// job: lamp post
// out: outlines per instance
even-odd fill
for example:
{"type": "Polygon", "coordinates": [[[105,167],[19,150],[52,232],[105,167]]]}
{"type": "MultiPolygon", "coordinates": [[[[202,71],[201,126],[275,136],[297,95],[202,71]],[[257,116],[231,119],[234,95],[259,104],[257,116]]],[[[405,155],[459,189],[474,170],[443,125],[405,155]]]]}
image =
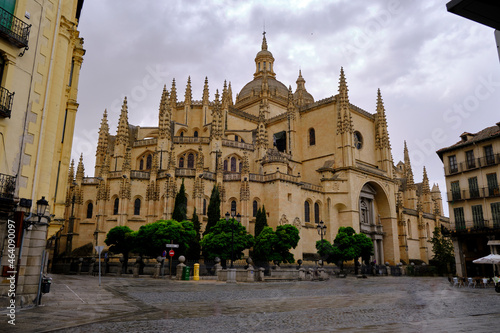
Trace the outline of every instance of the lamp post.
{"type": "Polygon", "coordinates": [[[327,227],[323,221],[322,220],[319,222],[317,222],[317,229],[318,233],[321,237],[321,242],[323,241],[323,237],[326,233],[326,229],[327,227]]]}

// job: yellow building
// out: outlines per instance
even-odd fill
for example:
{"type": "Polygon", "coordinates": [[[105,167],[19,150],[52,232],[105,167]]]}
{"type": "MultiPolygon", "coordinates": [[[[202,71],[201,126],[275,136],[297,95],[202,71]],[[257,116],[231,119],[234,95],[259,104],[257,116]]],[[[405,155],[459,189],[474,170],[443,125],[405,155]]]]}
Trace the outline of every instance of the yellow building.
{"type": "MultiPolygon", "coordinates": [[[[16,256],[22,255],[17,277],[16,303],[31,304],[37,295],[39,277],[47,236],[47,221],[51,216],[57,230],[61,227],[64,213],[67,179],[76,113],[78,108],[77,96],[79,73],[85,51],[77,27],[83,0],[62,1],[58,0],[39,1],[29,0],[0,0],[0,129],[1,140],[0,153],[0,165],[1,207],[0,234],[3,248],[7,249],[7,220],[14,220],[17,234],[16,240],[16,256]],[[40,220],[36,215],[36,202],[44,197],[50,207],[40,225],[29,225],[40,220]]],[[[2,251],[2,274],[1,295],[6,293],[9,263],[6,251],[2,251]]]]}
{"type": "Polygon", "coordinates": [[[453,240],[457,275],[470,277],[483,276],[492,276],[493,272],[492,265],[482,265],[472,264],[474,260],[492,253],[500,253],[496,247],[500,242],[500,194],[498,182],[498,174],[500,174],[500,121],[494,126],[488,127],[474,134],[465,132],[460,136],[461,140],[454,145],[438,150],[437,153],[443,162],[447,189],[447,197],[450,214],[450,232],[453,240]]]}
{"type": "Polygon", "coordinates": [[[335,237],[340,226],[351,226],[358,232],[364,232],[373,239],[375,246],[374,260],[378,263],[389,262],[393,264],[412,259],[429,261],[429,231],[443,219],[439,191],[430,191],[428,181],[423,186],[414,184],[409,157],[396,168],[393,164],[385,111],[380,92],[373,91],[375,108],[372,114],[350,103],[345,75],[341,68],[338,91],[334,96],[316,101],[305,87],[305,79],[299,70],[295,91],[278,80],[275,69],[275,61],[264,36],[261,49],[256,55],[253,79],[240,90],[234,101],[231,84],[224,83],[221,93],[215,90],[215,99],[210,100],[208,79],[205,79],[202,100],[193,100],[191,82],[188,78],[183,100],[179,101],[175,78],[169,91],[165,87],[161,96],[158,127],[135,127],[128,123],[128,108],[126,98],[123,103],[116,135],[110,135],[106,110],[101,122],[93,177],[85,177],[82,159],[69,173],[66,218],[68,224],[63,231],[60,252],[68,254],[73,250],[90,242],[103,246],[106,234],[112,227],[126,225],[135,231],[144,224],[172,217],[175,193],[184,179],[188,202],[188,217],[192,216],[194,208],[205,223],[208,202],[214,183],[219,186],[222,199],[221,212],[234,211],[241,214],[243,224],[249,232],[254,233],[255,214],[259,207],[265,206],[270,226],[293,224],[299,228],[301,240],[294,252],[296,258],[307,258],[316,251],[315,244],[319,239],[316,222],[324,221],[327,227],[326,239],[331,242],[335,237]]]}

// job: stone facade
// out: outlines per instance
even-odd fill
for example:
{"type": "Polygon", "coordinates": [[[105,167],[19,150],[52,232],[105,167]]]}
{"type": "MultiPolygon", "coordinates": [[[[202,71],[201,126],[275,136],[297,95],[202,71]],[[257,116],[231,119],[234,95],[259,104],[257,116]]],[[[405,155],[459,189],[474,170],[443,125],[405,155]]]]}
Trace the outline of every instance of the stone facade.
{"type": "MultiPolygon", "coordinates": [[[[47,216],[52,214],[52,228],[59,230],[63,223],[68,174],[76,113],[78,108],[77,95],[80,69],[85,51],[77,27],[83,0],[54,1],[15,0],[0,2],[0,114],[0,133],[3,141],[0,147],[0,238],[2,242],[2,282],[0,286],[0,295],[6,295],[8,288],[6,269],[9,265],[7,247],[7,220],[15,220],[16,236],[16,256],[23,255],[18,266],[16,258],[17,278],[16,303],[32,305],[39,288],[40,269],[47,238],[47,226],[38,225],[28,229],[24,228],[31,210],[36,212],[36,201],[42,197],[46,198],[50,206],[47,216]]],[[[30,222],[37,222],[37,217],[31,216],[30,222]]]]}
{"type": "MultiPolygon", "coordinates": [[[[493,265],[482,265],[472,264],[474,260],[492,253],[500,253],[500,251],[495,245],[500,244],[500,192],[498,184],[498,174],[500,174],[500,121],[494,126],[488,127],[474,134],[465,132],[460,136],[461,140],[454,145],[438,150],[437,153],[443,162],[447,189],[447,199],[449,207],[451,224],[449,231],[453,239],[456,266],[458,275],[471,277],[482,276],[493,276],[493,265]]],[[[500,269],[500,265],[497,265],[497,273],[500,269]]]]}
{"type": "MultiPolygon", "coordinates": [[[[171,217],[175,195],[183,178],[186,187],[189,218],[195,209],[204,223],[210,194],[214,184],[219,187],[222,201],[221,212],[230,211],[234,206],[248,232],[254,233],[255,213],[259,207],[265,206],[269,225],[274,228],[279,224],[294,224],[299,228],[301,240],[294,252],[296,259],[316,252],[315,243],[319,239],[315,222],[324,221],[327,227],[326,240],[333,241],[340,226],[352,226],[356,231],[368,234],[375,242],[375,261],[395,263],[414,258],[426,261],[430,258],[429,232],[443,220],[439,189],[430,190],[427,178],[422,184],[415,184],[407,151],[405,161],[394,167],[385,111],[380,91],[374,95],[375,113],[370,113],[350,103],[346,78],[341,67],[338,90],[334,96],[317,101],[306,90],[304,78],[300,70],[295,91],[276,79],[274,61],[264,34],[261,49],[256,55],[254,79],[244,86],[233,101],[232,86],[225,82],[221,92],[216,90],[214,99],[210,101],[208,79],[205,79],[202,100],[193,100],[191,81],[188,77],[183,100],[178,101],[177,86],[174,78],[170,90],[164,88],[160,102],[158,127],[140,127],[129,124],[127,99],[123,103],[116,135],[110,135],[106,110],[101,122],[93,177],[85,177],[82,158],[75,169],[70,167],[67,196],[75,201],[67,200],[66,221],[72,221],[71,250],[90,242],[102,245],[107,232],[114,226],[127,225],[135,231],[144,224],[171,217]]],[[[67,227],[63,232],[61,244],[68,233],[67,227]]]]}

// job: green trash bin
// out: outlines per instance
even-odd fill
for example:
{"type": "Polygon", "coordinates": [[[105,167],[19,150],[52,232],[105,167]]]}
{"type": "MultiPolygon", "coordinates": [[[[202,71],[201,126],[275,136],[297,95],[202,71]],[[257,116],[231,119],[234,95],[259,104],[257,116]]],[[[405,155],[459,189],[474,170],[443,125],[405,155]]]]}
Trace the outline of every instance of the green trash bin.
{"type": "Polygon", "coordinates": [[[183,266],[182,276],[182,280],[184,280],[189,281],[190,279],[190,268],[189,266],[185,266],[184,268],[183,266]]]}

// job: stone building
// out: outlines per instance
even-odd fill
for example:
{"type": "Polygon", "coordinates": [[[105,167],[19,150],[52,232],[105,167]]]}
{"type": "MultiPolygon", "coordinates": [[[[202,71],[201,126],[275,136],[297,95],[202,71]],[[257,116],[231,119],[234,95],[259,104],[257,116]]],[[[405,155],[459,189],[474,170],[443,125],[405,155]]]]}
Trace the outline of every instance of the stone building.
{"type": "Polygon", "coordinates": [[[488,127],[474,134],[465,132],[460,136],[461,140],[453,145],[441,149],[436,152],[443,162],[447,189],[447,199],[449,207],[451,224],[449,230],[453,241],[456,266],[458,275],[471,277],[480,276],[490,276],[494,273],[492,265],[477,265],[471,261],[492,253],[500,253],[497,247],[500,243],[500,194],[498,182],[498,174],[500,174],[500,121],[494,126],[488,127]]]}
{"type": "Polygon", "coordinates": [[[16,271],[16,304],[32,304],[38,294],[40,271],[47,239],[47,222],[52,216],[52,223],[57,230],[62,226],[65,207],[67,172],[69,168],[75,118],[78,107],[77,100],[79,73],[85,51],[77,27],[84,0],[74,0],[62,1],[6,0],[0,2],[0,204],[0,228],[2,277],[0,287],[0,295],[6,295],[10,285],[7,279],[10,275],[9,271],[16,271]],[[9,258],[9,238],[8,219],[15,222],[15,259],[9,258]],[[38,219],[36,202],[42,199],[50,206],[45,216],[38,219]]]}
{"type": "Polygon", "coordinates": [[[374,258],[378,263],[414,259],[429,261],[429,232],[443,220],[439,190],[430,191],[426,174],[422,186],[415,185],[407,150],[404,163],[393,166],[385,109],[380,92],[374,93],[375,109],[370,113],[350,103],[346,78],[341,67],[338,92],[333,96],[318,101],[307,91],[304,78],[299,70],[295,91],[278,80],[275,68],[275,59],[270,51],[264,34],[261,49],[256,55],[254,78],[237,93],[234,102],[231,84],[224,83],[221,92],[215,90],[215,99],[210,99],[208,79],[205,79],[202,100],[193,100],[191,81],[188,77],[183,100],[179,101],[175,78],[169,91],[164,87],[160,102],[158,127],[140,127],[129,124],[127,100],[123,102],[116,135],[111,135],[105,110],[101,122],[93,177],[85,177],[82,159],[69,173],[66,217],[67,225],[63,231],[60,252],[69,251],[90,242],[102,245],[107,232],[114,226],[126,225],[135,231],[144,224],[171,217],[176,193],[183,179],[187,190],[188,217],[195,209],[205,223],[208,202],[214,183],[219,187],[222,199],[221,212],[232,211],[242,214],[241,222],[250,232],[254,232],[255,214],[259,207],[265,206],[270,226],[293,224],[299,228],[301,240],[294,252],[297,259],[316,253],[315,244],[319,238],[315,222],[324,221],[327,227],[326,240],[333,241],[340,226],[349,226],[370,236],[376,245],[374,258]]]}

